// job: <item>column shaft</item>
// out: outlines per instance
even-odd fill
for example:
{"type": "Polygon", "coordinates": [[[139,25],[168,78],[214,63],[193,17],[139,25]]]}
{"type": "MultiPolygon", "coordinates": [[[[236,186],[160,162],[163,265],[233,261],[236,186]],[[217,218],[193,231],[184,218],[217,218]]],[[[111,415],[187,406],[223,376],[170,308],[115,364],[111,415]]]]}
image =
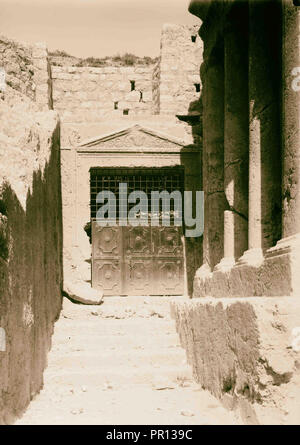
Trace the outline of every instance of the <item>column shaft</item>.
{"type": "Polygon", "coordinates": [[[248,208],[248,114],[248,40],[247,36],[248,20],[248,9],[246,4],[240,4],[232,9],[227,29],[224,36],[225,54],[225,74],[224,135],[224,188],[229,210],[225,211],[224,218],[224,258],[229,262],[234,262],[234,259],[240,257],[247,248],[248,228],[247,220],[248,208]]]}
{"type": "Polygon", "coordinates": [[[223,256],[224,211],[226,207],[224,191],[224,80],[224,50],[222,42],[212,49],[210,56],[201,70],[201,76],[203,80],[203,187],[205,194],[205,229],[203,237],[203,263],[212,268],[220,261],[223,256]]]}
{"type": "Polygon", "coordinates": [[[269,0],[263,0],[259,2],[249,2],[249,227],[248,231],[249,235],[248,242],[249,250],[254,250],[256,254],[276,244],[281,235],[281,149],[280,124],[281,54],[280,50],[281,42],[281,16],[280,3],[269,0]]]}
{"type": "Polygon", "coordinates": [[[300,233],[300,7],[295,7],[292,0],[285,0],[283,7],[283,98],[283,150],[284,154],[283,165],[283,238],[300,233]]]}

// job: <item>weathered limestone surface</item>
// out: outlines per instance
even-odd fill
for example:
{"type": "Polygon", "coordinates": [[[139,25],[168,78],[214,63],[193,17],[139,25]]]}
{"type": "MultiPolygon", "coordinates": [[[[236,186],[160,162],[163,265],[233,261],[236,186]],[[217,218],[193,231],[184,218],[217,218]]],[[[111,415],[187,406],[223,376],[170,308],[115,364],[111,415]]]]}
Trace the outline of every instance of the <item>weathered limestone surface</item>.
{"type": "Polygon", "coordinates": [[[152,75],[153,67],[103,67],[98,68],[94,67],[65,67],[52,66],[53,108],[59,111],[61,118],[65,122],[70,122],[83,123],[96,122],[104,118],[113,117],[122,117],[124,109],[129,109],[129,115],[151,114],[152,110],[152,75]],[[132,86],[130,81],[135,81],[135,90],[131,91],[132,86]]]}
{"type": "Polygon", "coordinates": [[[161,114],[187,114],[190,104],[194,101],[199,99],[201,83],[199,72],[199,67],[201,63],[203,49],[202,42],[198,35],[198,26],[177,25],[171,24],[165,24],[163,27],[161,41],[160,70],[159,101],[161,114]],[[196,90],[196,85],[199,85],[199,91],[196,90]]]}
{"type": "Polygon", "coordinates": [[[299,257],[297,262],[292,258],[286,249],[282,249],[281,255],[270,255],[258,266],[247,264],[238,264],[226,271],[216,270],[212,272],[207,272],[204,276],[200,269],[196,273],[194,283],[194,297],[201,297],[208,296],[217,298],[226,297],[274,296],[285,296],[294,295],[299,298],[298,287],[293,285],[293,276],[296,264],[297,263],[299,268],[299,257]]]}
{"type": "Polygon", "coordinates": [[[47,49],[46,44],[41,42],[36,44],[32,49],[32,53],[34,68],[34,80],[36,85],[35,96],[35,100],[38,105],[40,110],[45,110],[53,108],[52,97],[52,89],[51,68],[50,63],[48,57],[48,53],[47,49]]]}
{"type": "Polygon", "coordinates": [[[206,389],[220,399],[229,409],[238,409],[245,423],[268,423],[300,424],[300,369],[299,365],[300,351],[300,301],[292,298],[284,298],[215,299],[205,298],[203,299],[172,303],[172,310],[182,345],[186,350],[188,362],[192,365],[195,379],[206,389]]]}
{"type": "Polygon", "coordinates": [[[62,272],[62,220],[61,215],[59,123],[56,112],[51,111],[40,113],[37,106],[27,98],[8,86],[4,98],[0,103],[0,182],[1,186],[0,201],[0,326],[6,333],[6,346],[0,350],[0,424],[10,423],[24,411],[31,399],[43,386],[43,371],[47,363],[47,354],[50,347],[54,321],[58,318],[61,306],[62,272]]]}
{"type": "Polygon", "coordinates": [[[300,86],[299,82],[300,66],[300,44],[299,35],[300,13],[299,8],[295,8],[291,0],[285,0],[284,5],[283,42],[284,57],[283,62],[283,68],[284,80],[282,96],[284,105],[283,116],[283,136],[285,149],[284,158],[283,197],[283,236],[287,237],[300,232],[300,126],[300,102],[299,98],[300,86]]]}
{"type": "Polygon", "coordinates": [[[0,36],[0,66],[4,68],[6,72],[6,81],[8,85],[32,99],[34,100],[35,94],[34,70],[32,56],[32,47],[23,45],[18,43],[3,36],[0,36]]]}
{"type": "Polygon", "coordinates": [[[223,213],[227,207],[224,190],[224,79],[223,54],[222,43],[208,60],[203,63],[201,69],[201,77],[203,81],[203,107],[205,111],[203,115],[203,145],[206,149],[203,152],[202,174],[203,182],[203,188],[205,195],[205,219],[203,249],[203,267],[213,268],[220,261],[223,256],[224,222],[223,213]]]}
{"type": "Polygon", "coordinates": [[[159,114],[160,110],[160,63],[161,61],[160,56],[159,58],[153,69],[152,78],[152,90],[153,110],[153,114],[159,114]]]}
{"type": "Polygon", "coordinates": [[[38,43],[34,46],[24,45],[9,39],[0,35],[0,65],[5,71],[6,85],[23,94],[37,103],[39,111],[52,109],[52,92],[51,71],[48,59],[48,53],[45,43],[38,43]]]}
{"type": "Polygon", "coordinates": [[[224,35],[224,154],[224,189],[228,207],[224,214],[224,263],[234,263],[235,259],[239,258],[247,248],[248,244],[248,157],[249,132],[248,127],[248,56],[247,52],[248,44],[248,28],[247,5],[241,3],[236,11],[232,13],[224,35]]]}
{"type": "Polygon", "coordinates": [[[75,277],[72,279],[64,280],[64,292],[68,297],[77,302],[88,305],[98,305],[102,303],[103,299],[103,294],[101,291],[94,289],[87,283],[83,281],[76,281],[75,277]]]}
{"type": "MultiPolygon", "coordinates": [[[[204,41],[204,61],[201,67],[201,78],[203,82],[203,188],[206,193],[205,214],[205,228],[203,240],[203,266],[196,272],[194,291],[195,296],[212,296],[221,297],[261,295],[291,295],[297,293],[294,268],[296,251],[290,256],[285,245],[278,243],[277,256],[273,247],[282,235],[282,210],[281,196],[282,178],[281,122],[282,102],[287,109],[287,99],[281,100],[281,64],[292,58],[281,51],[281,26],[283,18],[280,2],[269,0],[260,2],[216,1],[204,2],[193,0],[190,6],[190,11],[204,20],[199,32],[204,41]]],[[[283,188],[292,182],[288,187],[296,195],[297,181],[292,168],[288,161],[283,188]]],[[[292,138],[286,137],[285,149],[289,158],[291,152],[297,150],[289,147],[292,138]]],[[[298,21],[290,18],[288,29],[298,21]]],[[[298,31],[296,26],[294,32],[289,32],[294,38],[298,31]]],[[[286,207],[289,201],[287,189],[286,207]]]]}
{"type": "Polygon", "coordinates": [[[243,418],[250,423],[300,423],[299,358],[300,283],[299,186],[299,28],[300,12],[292,0],[250,2],[191,0],[190,11],[204,21],[199,32],[204,41],[204,62],[200,68],[203,81],[203,182],[205,191],[217,183],[220,196],[224,192],[227,202],[224,210],[220,204],[214,211],[209,201],[206,202],[205,230],[203,244],[203,266],[196,272],[193,297],[207,297],[174,306],[177,327],[198,381],[231,408],[238,408],[243,418]],[[213,56],[220,48],[220,41],[224,43],[224,66],[221,54],[217,59],[224,67],[225,86],[223,95],[220,78],[213,76],[216,64],[213,56]],[[223,129],[220,105],[224,96],[224,155],[222,151],[222,130],[215,140],[210,135],[217,134],[216,121],[223,129]],[[212,226],[215,234],[220,233],[221,210],[224,216],[224,238],[217,242],[209,237],[212,226]],[[224,258],[216,267],[213,260],[224,247],[224,258]],[[249,185],[247,190],[246,179],[247,151],[249,162],[249,185]],[[243,216],[246,223],[242,229],[235,215],[243,216]],[[215,91],[222,95],[220,99],[211,100],[215,91]],[[222,188],[220,172],[224,172],[224,188],[222,188]],[[218,166],[215,172],[210,165],[218,166]]]}
{"type": "Polygon", "coordinates": [[[280,7],[279,3],[267,1],[249,3],[249,136],[249,249],[260,248],[264,250],[273,246],[281,236],[281,140],[280,127],[281,49],[281,36],[280,7]]]}

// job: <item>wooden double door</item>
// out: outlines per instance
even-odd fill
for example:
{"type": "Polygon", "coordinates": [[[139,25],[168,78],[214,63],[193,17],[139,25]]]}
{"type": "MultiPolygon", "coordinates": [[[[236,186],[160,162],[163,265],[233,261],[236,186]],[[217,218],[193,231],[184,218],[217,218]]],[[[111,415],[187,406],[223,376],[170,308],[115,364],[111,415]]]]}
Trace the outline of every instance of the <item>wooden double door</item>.
{"type": "Polygon", "coordinates": [[[92,287],[103,290],[105,296],[116,295],[182,295],[184,291],[184,256],[182,228],[173,226],[169,227],[136,227],[128,226],[124,227],[116,226],[100,227],[94,219],[92,225],[92,287]]]}

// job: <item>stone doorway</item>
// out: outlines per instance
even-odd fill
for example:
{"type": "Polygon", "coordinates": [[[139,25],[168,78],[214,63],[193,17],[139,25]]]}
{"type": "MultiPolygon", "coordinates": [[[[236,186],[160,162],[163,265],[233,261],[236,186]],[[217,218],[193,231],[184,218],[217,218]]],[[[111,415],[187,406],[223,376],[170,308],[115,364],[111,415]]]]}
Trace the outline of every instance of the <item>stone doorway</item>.
{"type": "MultiPolygon", "coordinates": [[[[118,188],[120,182],[128,184],[128,192],[135,190],[140,190],[146,193],[148,197],[149,214],[151,210],[151,191],[160,191],[165,190],[170,193],[176,190],[182,191],[184,182],[184,170],[180,167],[172,167],[168,168],[131,168],[123,169],[92,168],[90,172],[91,196],[92,248],[92,286],[102,290],[107,295],[182,295],[184,291],[184,244],[182,227],[174,226],[172,219],[170,227],[161,226],[157,227],[110,226],[104,227],[99,226],[95,218],[97,210],[96,197],[99,192],[103,190],[113,191],[119,204],[118,188]]],[[[119,208],[117,204],[117,219],[119,222],[119,208]]]]}

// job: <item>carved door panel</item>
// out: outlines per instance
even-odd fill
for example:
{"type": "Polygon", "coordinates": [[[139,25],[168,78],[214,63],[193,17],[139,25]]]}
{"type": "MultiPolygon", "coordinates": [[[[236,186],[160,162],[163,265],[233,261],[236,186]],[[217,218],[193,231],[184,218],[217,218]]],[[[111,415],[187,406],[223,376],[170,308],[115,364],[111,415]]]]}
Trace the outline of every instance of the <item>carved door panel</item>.
{"type": "Polygon", "coordinates": [[[107,259],[101,260],[97,259],[93,261],[92,280],[92,286],[103,291],[104,295],[122,295],[122,290],[121,283],[122,285],[121,274],[121,265],[120,261],[113,259],[107,259]]]}
{"type": "Polygon", "coordinates": [[[181,227],[172,226],[168,227],[152,227],[152,234],[154,250],[154,254],[156,257],[165,256],[177,257],[181,258],[183,255],[183,247],[182,238],[183,232],[181,227]]]}
{"type": "Polygon", "coordinates": [[[125,269],[124,284],[126,295],[148,295],[153,294],[153,252],[151,234],[151,227],[128,227],[123,227],[124,257],[125,269]]]}
{"type": "Polygon", "coordinates": [[[184,291],[184,268],[183,259],[171,258],[173,257],[165,258],[160,257],[155,260],[154,266],[154,272],[153,277],[156,284],[156,295],[182,295],[184,291]]]}
{"type": "Polygon", "coordinates": [[[125,275],[124,286],[126,295],[138,295],[142,296],[149,295],[154,295],[153,288],[153,262],[151,258],[138,258],[132,257],[125,262],[125,275]]]}
{"type": "Polygon", "coordinates": [[[119,227],[100,227],[94,220],[92,223],[92,287],[103,290],[104,295],[119,295],[122,291],[122,254],[121,233],[119,227]]]}
{"type": "Polygon", "coordinates": [[[182,229],[178,227],[99,227],[94,220],[92,226],[92,287],[102,289],[105,295],[181,295],[184,291],[184,269],[182,235],[182,229]]]}
{"type": "Polygon", "coordinates": [[[169,226],[171,227],[158,227],[152,228],[152,233],[155,261],[153,274],[154,282],[157,283],[157,292],[161,295],[181,295],[184,291],[184,272],[183,249],[183,233],[181,227],[169,226]]]}

